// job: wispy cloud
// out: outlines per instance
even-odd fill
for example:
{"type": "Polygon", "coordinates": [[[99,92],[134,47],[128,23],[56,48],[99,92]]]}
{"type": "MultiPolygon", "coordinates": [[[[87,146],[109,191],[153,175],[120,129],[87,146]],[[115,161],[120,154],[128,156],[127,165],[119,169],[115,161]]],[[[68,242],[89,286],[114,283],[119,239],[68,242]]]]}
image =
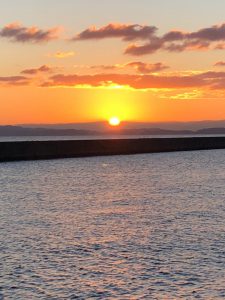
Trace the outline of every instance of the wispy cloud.
{"type": "Polygon", "coordinates": [[[67,58],[75,56],[75,52],[73,51],[64,52],[62,51],[58,51],[58,52],[51,54],[47,55],[50,57],[52,57],[60,59],[67,58]]]}
{"type": "Polygon", "coordinates": [[[28,85],[29,83],[29,79],[23,76],[6,76],[4,77],[0,77],[0,85],[11,86],[15,86],[28,85]]]}
{"type": "Polygon", "coordinates": [[[10,40],[10,41],[26,43],[39,43],[46,42],[57,39],[59,38],[59,34],[61,30],[61,28],[57,27],[44,30],[39,28],[35,26],[31,27],[27,27],[23,26],[19,23],[12,23],[7,25],[0,30],[0,37],[6,38],[10,40]]]}
{"type": "Polygon", "coordinates": [[[21,74],[32,75],[36,75],[40,73],[48,73],[54,70],[53,69],[53,68],[46,65],[42,65],[41,67],[37,68],[30,69],[26,69],[21,71],[21,74]]]}
{"type": "Polygon", "coordinates": [[[214,66],[219,67],[225,67],[225,61],[219,61],[215,63],[214,66]]]}
{"type": "Polygon", "coordinates": [[[133,68],[140,73],[145,74],[153,73],[158,72],[165,70],[169,68],[170,67],[160,62],[158,63],[153,63],[153,64],[141,62],[139,61],[137,62],[131,62],[126,64],[125,67],[129,67],[133,68]]]}
{"type": "Polygon", "coordinates": [[[143,74],[148,74],[162,71],[169,68],[170,67],[160,62],[156,63],[148,63],[137,61],[133,61],[135,62],[129,62],[124,64],[106,65],[101,65],[91,66],[91,69],[96,69],[107,70],[111,71],[112,70],[129,69],[133,69],[137,72],[143,74]]]}

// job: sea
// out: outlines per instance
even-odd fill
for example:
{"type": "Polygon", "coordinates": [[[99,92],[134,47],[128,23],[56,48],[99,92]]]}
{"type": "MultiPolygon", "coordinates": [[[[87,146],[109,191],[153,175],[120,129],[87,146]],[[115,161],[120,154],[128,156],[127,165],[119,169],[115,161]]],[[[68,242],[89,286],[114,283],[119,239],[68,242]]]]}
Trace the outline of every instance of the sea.
{"type": "Polygon", "coordinates": [[[52,300],[71,299],[133,299],[163,299],[225,299],[225,150],[211,150],[207,151],[182,152],[66,159],[1,163],[0,168],[0,300],[25,300],[48,299],[52,300]]]}
{"type": "MultiPolygon", "coordinates": [[[[215,137],[215,136],[214,134],[197,135],[193,135],[189,134],[189,135],[182,135],[175,134],[177,135],[117,135],[115,134],[111,135],[107,134],[109,135],[88,135],[66,136],[0,136],[0,142],[4,142],[25,141],[42,141],[71,140],[89,140],[110,139],[125,139],[156,138],[183,138],[200,137],[198,136],[205,137],[215,137]]],[[[225,134],[217,134],[218,137],[225,137],[225,134]]]]}

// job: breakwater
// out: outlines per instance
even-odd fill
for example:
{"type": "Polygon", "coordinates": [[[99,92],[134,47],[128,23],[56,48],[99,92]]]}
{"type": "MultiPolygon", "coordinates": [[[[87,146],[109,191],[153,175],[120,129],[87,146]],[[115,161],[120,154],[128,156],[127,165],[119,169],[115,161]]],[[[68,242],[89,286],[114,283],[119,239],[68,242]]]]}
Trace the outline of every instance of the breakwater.
{"type": "Polygon", "coordinates": [[[74,140],[52,141],[35,141],[13,142],[0,142],[0,162],[8,161],[31,160],[66,158],[96,156],[115,155],[123,155],[147,153],[169,152],[178,151],[210,150],[213,149],[225,149],[225,137],[194,137],[192,138],[154,138],[132,139],[120,139],[98,140],[74,140]]]}

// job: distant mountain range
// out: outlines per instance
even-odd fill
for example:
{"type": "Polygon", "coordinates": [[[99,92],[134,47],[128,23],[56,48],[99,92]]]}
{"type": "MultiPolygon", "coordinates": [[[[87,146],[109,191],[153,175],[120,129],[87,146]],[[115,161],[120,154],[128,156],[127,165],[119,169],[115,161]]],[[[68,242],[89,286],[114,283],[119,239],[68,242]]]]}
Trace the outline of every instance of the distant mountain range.
{"type": "MultiPolygon", "coordinates": [[[[120,126],[120,129],[153,129],[157,128],[169,130],[187,130],[196,131],[201,129],[210,128],[225,128],[225,120],[205,120],[203,121],[181,122],[145,122],[123,121],[120,126]]],[[[36,128],[61,129],[73,129],[80,130],[103,131],[108,131],[113,129],[109,127],[108,122],[101,121],[96,122],[75,123],[57,124],[18,124],[16,125],[28,128],[36,128]]]]}
{"type": "Polygon", "coordinates": [[[38,127],[33,127],[13,126],[9,125],[7,126],[0,126],[0,136],[4,137],[17,136],[87,136],[118,135],[140,136],[155,135],[218,135],[225,134],[225,127],[211,128],[205,128],[197,130],[176,130],[156,128],[133,128],[129,129],[121,128],[105,128],[101,130],[79,129],[62,129],[38,127]]]}

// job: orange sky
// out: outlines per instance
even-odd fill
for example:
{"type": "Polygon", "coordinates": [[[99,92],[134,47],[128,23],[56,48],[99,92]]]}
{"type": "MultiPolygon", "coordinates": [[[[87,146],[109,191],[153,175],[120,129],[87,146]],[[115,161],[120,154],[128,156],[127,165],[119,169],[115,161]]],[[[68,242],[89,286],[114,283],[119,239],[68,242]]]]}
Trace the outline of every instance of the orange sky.
{"type": "MultiPolygon", "coordinates": [[[[90,2],[78,0],[76,6],[67,0],[63,3],[55,5],[55,10],[51,10],[52,0],[36,2],[21,0],[20,5],[14,2],[18,10],[10,11],[10,4],[0,4],[0,8],[4,16],[0,24],[0,53],[1,57],[0,88],[0,124],[47,123],[70,123],[106,120],[113,116],[117,116],[122,120],[152,122],[213,120],[225,119],[225,26],[220,11],[225,9],[225,3],[217,0],[213,3],[205,0],[205,10],[201,17],[193,15],[192,23],[188,23],[180,17],[186,12],[179,10],[175,12],[174,18],[166,15],[160,17],[159,2],[153,1],[140,0],[142,8],[134,5],[126,6],[129,2],[125,0],[117,15],[118,1],[110,4],[110,14],[105,6],[98,7],[99,1],[93,0],[97,6],[90,8],[90,2]],[[84,18],[73,19],[71,12],[72,8],[84,18]],[[40,14],[45,8],[49,15],[40,14]],[[152,17],[148,19],[147,10],[152,17]],[[26,13],[30,7],[31,14],[26,13]]],[[[192,0],[187,5],[188,13],[201,11],[201,7],[192,0]]],[[[174,10],[179,3],[175,0],[170,2],[174,10]]]]}

